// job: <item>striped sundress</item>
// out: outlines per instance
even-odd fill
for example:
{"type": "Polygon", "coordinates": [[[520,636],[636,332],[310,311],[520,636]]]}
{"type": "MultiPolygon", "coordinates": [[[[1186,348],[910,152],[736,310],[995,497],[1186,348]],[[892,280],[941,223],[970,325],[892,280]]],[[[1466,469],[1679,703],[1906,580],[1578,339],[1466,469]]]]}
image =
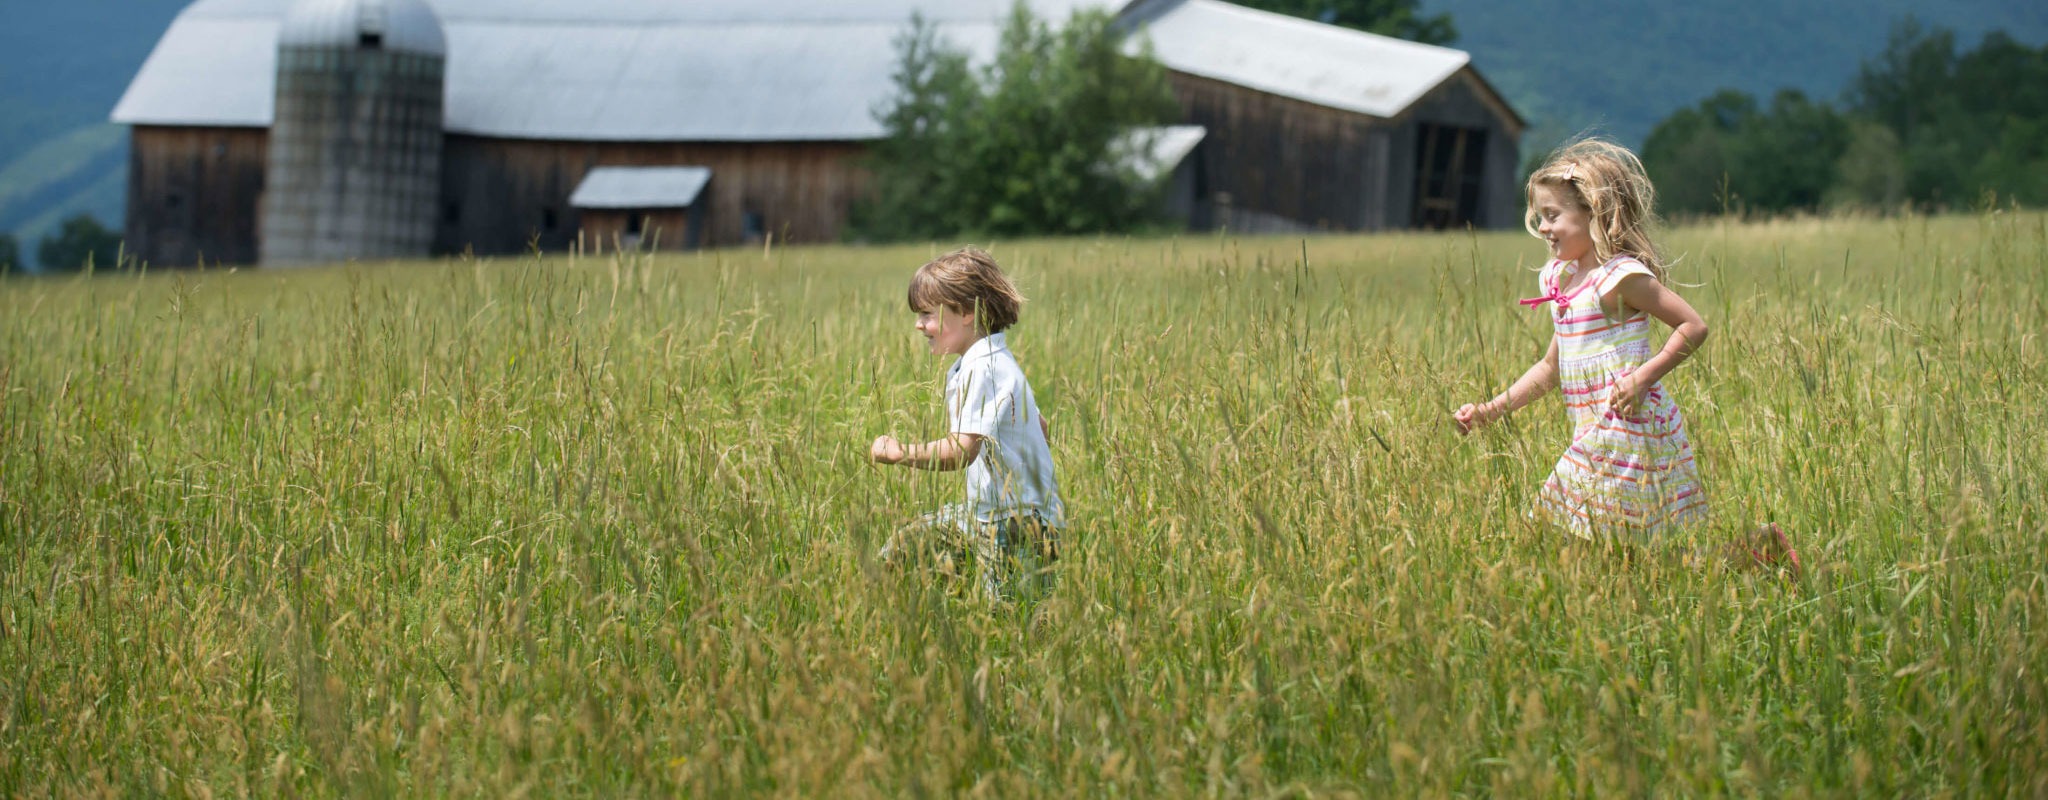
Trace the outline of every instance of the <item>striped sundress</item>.
{"type": "Polygon", "coordinates": [[[1630,308],[1626,319],[1609,319],[1599,301],[1630,274],[1653,274],[1635,258],[1623,254],[1596,268],[1569,293],[1559,293],[1569,265],[1553,259],[1540,277],[1545,298],[1553,303],[1558,352],[1558,382],[1574,428],[1573,439],[1539,492],[1539,511],[1580,537],[1648,543],[1672,528],[1704,520],[1708,510],[1680,409],[1659,383],[1648,387],[1636,418],[1622,417],[1608,407],[1611,386],[1652,357],[1650,314],[1630,308]]]}

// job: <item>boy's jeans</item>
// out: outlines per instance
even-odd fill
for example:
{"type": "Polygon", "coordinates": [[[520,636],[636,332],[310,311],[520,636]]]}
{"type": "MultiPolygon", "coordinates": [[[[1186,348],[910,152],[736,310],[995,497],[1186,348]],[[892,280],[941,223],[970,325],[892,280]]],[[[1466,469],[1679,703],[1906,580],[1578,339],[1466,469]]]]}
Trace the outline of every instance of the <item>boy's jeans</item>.
{"type": "Polygon", "coordinates": [[[1038,595],[1051,588],[1053,566],[1059,558],[1059,532],[1032,513],[984,523],[976,521],[960,506],[950,505],[919,517],[896,530],[878,553],[885,564],[921,564],[948,575],[966,579],[970,561],[978,566],[983,591],[993,600],[1012,600],[1021,589],[1038,595]]]}

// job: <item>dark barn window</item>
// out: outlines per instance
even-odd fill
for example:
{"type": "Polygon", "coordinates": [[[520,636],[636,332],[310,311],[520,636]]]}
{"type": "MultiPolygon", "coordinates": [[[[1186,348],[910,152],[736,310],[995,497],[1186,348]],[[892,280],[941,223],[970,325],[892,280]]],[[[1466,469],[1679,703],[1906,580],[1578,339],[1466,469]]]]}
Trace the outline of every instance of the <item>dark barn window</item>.
{"type": "Polygon", "coordinates": [[[1454,228],[1477,222],[1483,174],[1486,139],[1486,130],[1428,124],[1419,125],[1417,144],[1417,181],[1412,223],[1414,227],[1428,229],[1454,228]]]}

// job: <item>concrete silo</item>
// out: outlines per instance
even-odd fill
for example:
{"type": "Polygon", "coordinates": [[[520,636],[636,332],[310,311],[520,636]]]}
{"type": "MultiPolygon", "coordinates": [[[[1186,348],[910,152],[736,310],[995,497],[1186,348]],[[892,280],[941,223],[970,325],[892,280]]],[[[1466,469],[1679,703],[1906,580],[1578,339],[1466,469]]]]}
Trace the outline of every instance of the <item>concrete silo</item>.
{"type": "Polygon", "coordinates": [[[441,180],[446,39],[436,14],[421,0],[299,0],[286,15],[279,32],[274,121],[270,130],[260,229],[260,259],[265,266],[426,256],[431,245],[441,180]]]}

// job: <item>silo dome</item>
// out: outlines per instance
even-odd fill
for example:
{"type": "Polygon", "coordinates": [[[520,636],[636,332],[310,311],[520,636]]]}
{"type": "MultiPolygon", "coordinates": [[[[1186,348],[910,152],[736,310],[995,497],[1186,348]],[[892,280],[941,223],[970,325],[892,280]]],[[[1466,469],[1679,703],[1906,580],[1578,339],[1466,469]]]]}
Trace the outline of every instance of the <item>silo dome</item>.
{"type": "Polygon", "coordinates": [[[299,0],[288,13],[279,31],[275,105],[269,136],[259,238],[260,261],[268,265],[424,257],[430,251],[440,192],[447,41],[436,16],[421,0],[299,0]]]}
{"type": "Polygon", "coordinates": [[[301,0],[290,9],[279,29],[279,47],[326,47],[341,48],[374,47],[394,51],[446,57],[446,39],[437,15],[422,0],[301,0]]]}

